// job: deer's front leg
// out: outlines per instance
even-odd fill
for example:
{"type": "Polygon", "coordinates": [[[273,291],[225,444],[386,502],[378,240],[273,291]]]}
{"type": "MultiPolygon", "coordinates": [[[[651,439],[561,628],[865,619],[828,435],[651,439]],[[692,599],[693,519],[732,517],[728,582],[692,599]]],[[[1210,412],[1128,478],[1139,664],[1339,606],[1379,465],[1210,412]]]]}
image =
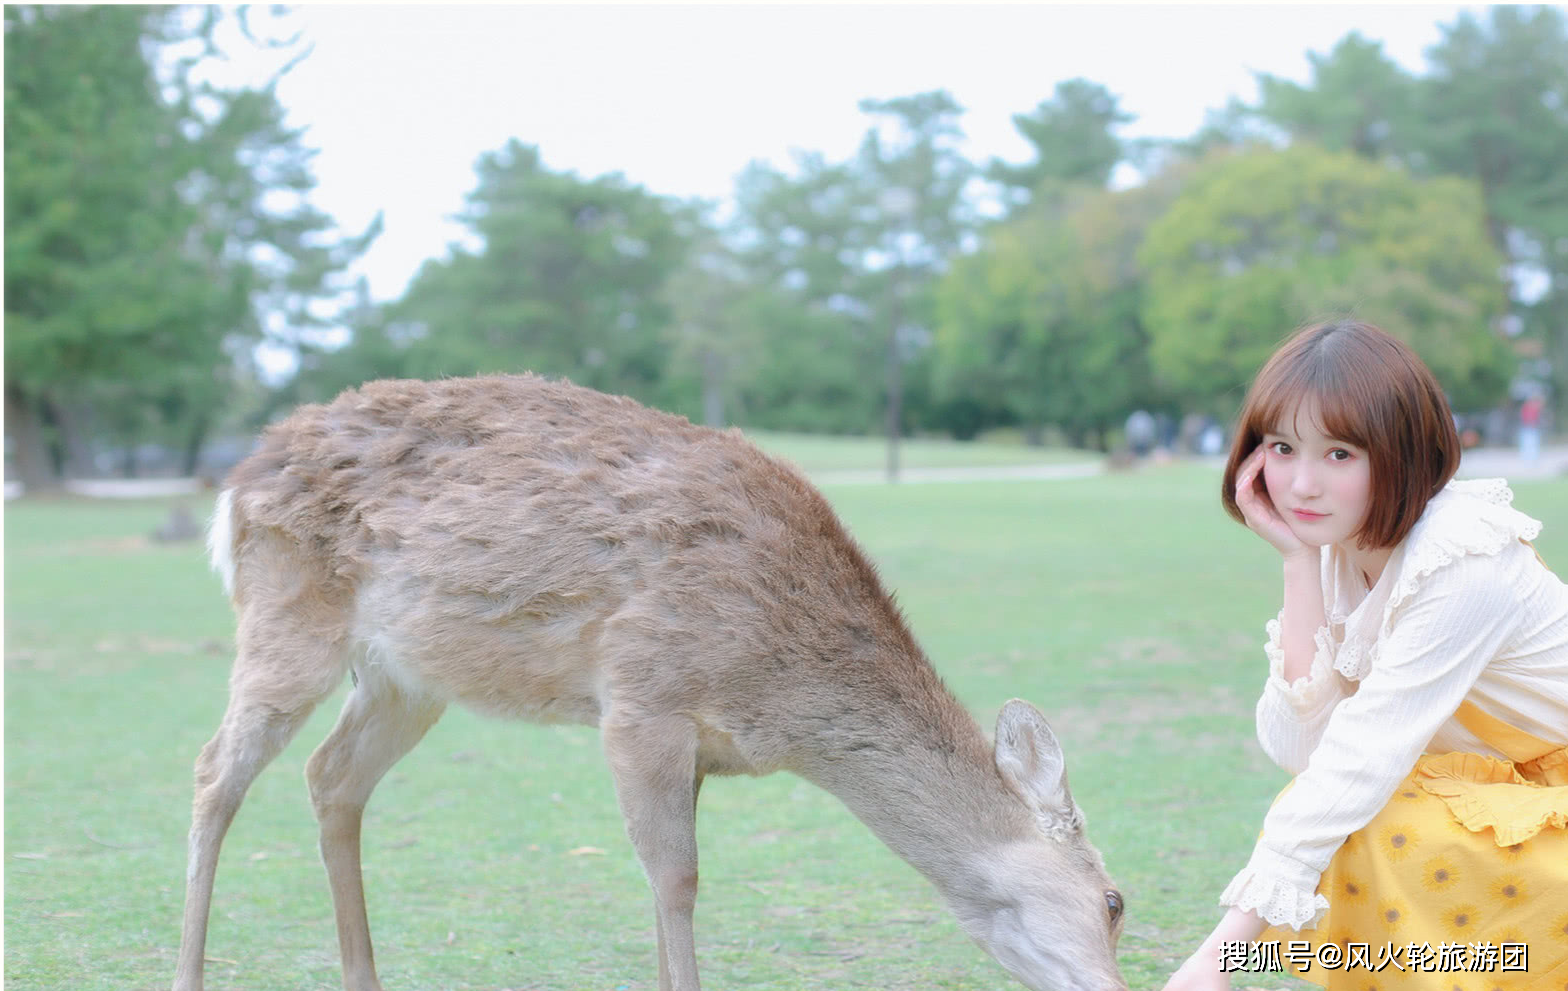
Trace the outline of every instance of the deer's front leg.
{"type": "Polygon", "coordinates": [[[659,951],[660,991],[700,991],[692,922],[698,883],[698,862],[695,832],[695,804],[699,783],[696,766],[697,735],[691,721],[678,717],[619,716],[612,713],[601,724],[604,747],[628,833],[647,875],[654,894],[659,951]]]}

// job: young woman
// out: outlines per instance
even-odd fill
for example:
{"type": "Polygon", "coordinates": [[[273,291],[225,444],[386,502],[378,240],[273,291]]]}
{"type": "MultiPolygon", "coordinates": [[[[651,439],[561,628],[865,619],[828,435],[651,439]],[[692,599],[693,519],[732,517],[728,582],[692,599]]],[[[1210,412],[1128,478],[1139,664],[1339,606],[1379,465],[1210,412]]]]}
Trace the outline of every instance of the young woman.
{"type": "Polygon", "coordinates": [[[1222,488],[1225,508],[1278,551],[1283,565],[1283,609],[1267,626],[1269,673],[1256,713],[1259,742],[1272,760],[1296,776],[1269,810],[1250,860],[1220,895],[1228,910],[1212,933],[1166,984],[1167,991],[1227,988],[1232,971],[1282,966],[1330,989],[1568,989],[1568,587],[1541,562],[1530,544],[1542,525],[1509,505],[1513,495],[1503,480],[1452,481],[1461,452],[1447,401],[1431,373],[1409,348],[1373,325],[1342,321],[1310,327],[1291,337],[1263,367],[1245,401],[1222,488]]]}

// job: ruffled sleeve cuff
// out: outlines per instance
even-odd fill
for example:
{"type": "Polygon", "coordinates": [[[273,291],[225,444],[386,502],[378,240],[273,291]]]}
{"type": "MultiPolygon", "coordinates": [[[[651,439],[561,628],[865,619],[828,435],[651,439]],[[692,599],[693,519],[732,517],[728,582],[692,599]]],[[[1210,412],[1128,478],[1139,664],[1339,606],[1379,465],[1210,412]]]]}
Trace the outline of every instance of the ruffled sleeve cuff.
{"type": "Polygon", "coordinates": [[[1343,696],[1334,667],[1336,648],[1327,626],[1320,627],[1314,637],[1314,655],[1307,675],[1288,683],[1284,677],[1280,618],[1267,623],[1268,638],[1265,649],[1269,664],[1269,675],[1265,689],[1266,701],[1282,702],[1299,719],[1308,720],[1343,696]]]}
{"type": "Polygon", "coordinates": [[[1272,926],[1288,926],[1295,930],[1315,928],[1330,905],[1328,900],[1316,891],[1322,872],[1258,844],[1248,865],[1232,879],[1220,896],[1220,904],[1254,912],[1272,926]]]}

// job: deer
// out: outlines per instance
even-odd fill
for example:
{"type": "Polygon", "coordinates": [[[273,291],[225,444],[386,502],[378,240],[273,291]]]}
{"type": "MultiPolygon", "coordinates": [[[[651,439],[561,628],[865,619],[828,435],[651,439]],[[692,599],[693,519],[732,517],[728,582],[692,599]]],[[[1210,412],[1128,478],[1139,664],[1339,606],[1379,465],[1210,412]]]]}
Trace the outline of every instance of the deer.
{"type": "Polygon", "coordinates": [[[345,991],[379,991],[359,860],[363,811],[378,781],[455,703],[488,717],[596,725],[626,832],[652,889],[660,991],[700,991],[693,916],[699,878],[694,815],[705,777],[791,772],[837,796],[877,837],[933,884],[965,932],[1024,985],[1037,991],[1126,991],[1115,957],[1125,909],[1069,791],[1063,750],[1039,709],[1016,698],[999,709],[993,743],[940,679],[874,568],[819,492],[792,463],[765,454],[735,429],[719,430],[562,380],[524,374],[370,382],[273,424],[224,483],[209,530],[209,553],[238,617],[227,709],[196,761],[185,904],[174,991],[200,991],[219,849],[250,785],[326,696],[352,681],[335,726],[307,761],[305,774],[334,911],[345,991]]]}

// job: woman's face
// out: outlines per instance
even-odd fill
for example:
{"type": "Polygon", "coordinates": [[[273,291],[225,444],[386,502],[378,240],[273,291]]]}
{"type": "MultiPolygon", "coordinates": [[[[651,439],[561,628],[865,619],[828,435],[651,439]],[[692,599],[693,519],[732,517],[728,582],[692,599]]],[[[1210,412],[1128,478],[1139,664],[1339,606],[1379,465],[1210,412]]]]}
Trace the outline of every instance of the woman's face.
{"type": "Polygon", "coordinates": [[[1263,476],[1268,493],[1278,513],[1305,544],[1320,546],[1339,544],[1354,550],[1349,540],[1366,518],[1371,494],[1370,464],[1365,450],[1327,435],[1319,427],[1317,403],[1309,398],[1285,415],[1262,439],[1266,450],[1263,476]]]}

